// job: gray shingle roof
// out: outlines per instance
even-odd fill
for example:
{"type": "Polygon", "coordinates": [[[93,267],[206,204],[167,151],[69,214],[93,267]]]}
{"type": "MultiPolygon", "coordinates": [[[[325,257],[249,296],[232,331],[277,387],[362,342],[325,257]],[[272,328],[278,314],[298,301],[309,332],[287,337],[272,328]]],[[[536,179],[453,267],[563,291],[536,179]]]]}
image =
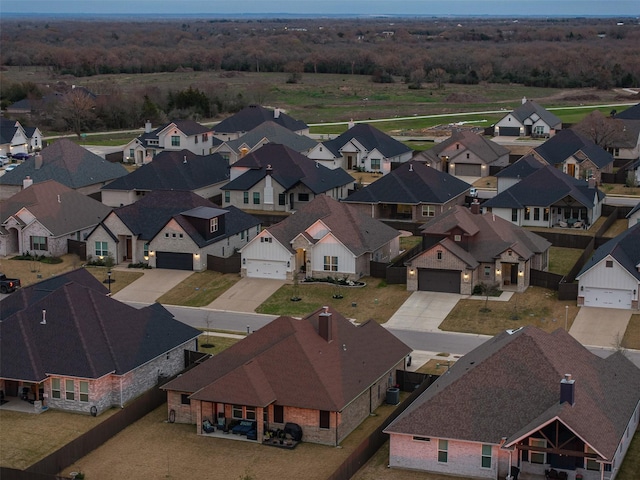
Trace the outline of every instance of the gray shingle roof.
{"type": "Polygon", "coordinates": [[[425,156],[434,160],[439,160],[441,152],[453,145],[457,143],[463,145],[464,149],[472,152],[482,159],[486,164],[490,164],[509,154],[509,150],[505,147],[484,137],[483,135],[464,130],[457,130],[452,133],[451,137],[436,145],[432,148],[424,152],[425,156]]]}
{"type": "Polygon", "coordinates": [[[242,146],[246,145],[251,150],[266,140],[269,143],[283,144],[298,152],[306,152],[318,144],[318,142],[304,135],[297,134],[271,120],[262,123],[237,139],[226,142],[226,145],[234,151],[239,153],[242,146]]]}
{"type": "Polygon", "coordinates": [[[363,123],[354,125],[354,126],[334,139],[324,142],[323,145],[333,153],[335,157],[341,157],[340,149],[349,142],[355,139],[359,143],[368,151],[370,152],[376,149],[382,153],[385,158],[392,158],[412,151],[410,148],[383,132],[375,128],[368,124],[363,123]]]}
{"type": "Polygon", "coordinates": [[[309,127],[304,122],[297,120],[279,110],[270,110],[258,105],[250,105],[232,116],[227,118],[219,123],[213,128],[216,134],[249,132],[264,122],[268,121],[272,121],[294,132],[305,130],[309,127]]]}
{"type": "Polygon", "coordinates": [[[31,157],[14,170],[6,173],[0,179],[0,185],[22,185],[24,178],[30,176],[35,184],[47,180],[54,180],[70,188],[75,189],[97,184],[101,184],[125,176],[128,172],[122,165],[109,162],[67,139],[60,139],[46,147],[40,153],[43,162],[41,168],[36,168],[36,157],[31,157]]]}
{"type": "Polygon", "coordinates": [[[519,178],[521,179],[526,177],[532,173],[544,167],[544,164],[540,161],[532,154],[528,154],[517,161],[508,167],[495,174],[495,176],[499,178],[519,178]]]}
{"type": "Polygon", "coordinates": [[[562,126],[562,121],[556,116],[535,102],[530,100],[520,105],[520,106],[513,110],[512,114],[520,123],[524,123],[525,120],[529,118],[535,113],[548,125],[552,128],[556,128],[562,126]]]}
{"type": "Polygon", "coordinates": [[[615,115],[615,118],[619,119],[628,120],[640,120],[640,103],[639,103],[615,115]]]}
{"type": "Polygon", "coordinates": [[[413,204],[443,204],[467,192],[471,186],[467,183],[447,173],[440,172],[419,162],[410,161],[393,170],[388,174],[380,178],[371,184],[355,192],[343,201],[358,203],[390,203],[413,204]]]}
{"type": "Polygon", "coordinates": [[[640,281],[640,271],[637,269],[640,264],[640,224],[636,224],[599,247],[577,276],[578,278],[604,259],[610,255],[626,270],[638,280],[640,281]]]}
{"type": "Polygon", "coordinates": [[[530,326],[512,333],[503,332],[478,347],[457,362],[419,397],[412,405],[386,428],[384,432],[497,444],[505,437],[507,446],[522,436],[552,420],[555,416],[608,460],[612,460],[627,425],[640,399],[640,370],[619,351],[604,359],[590,352],[565,331],[559,329],[550,334],[530,326]],[[560,404],[560,381],[569,372],[575,381],[575,402],[572,407],[567,402],[560,404]]]}
{"type": "Polygon", "coordinates": [[[571,156],[576,156],[580,162],[588,158],[600,169],[613,162],[613,156],[608,152],[583,135],[572,129],[566,129],[560,131],[541,145],[535,148],[533,151],[551,165],[556,165],[562,163],[571,156]]]}

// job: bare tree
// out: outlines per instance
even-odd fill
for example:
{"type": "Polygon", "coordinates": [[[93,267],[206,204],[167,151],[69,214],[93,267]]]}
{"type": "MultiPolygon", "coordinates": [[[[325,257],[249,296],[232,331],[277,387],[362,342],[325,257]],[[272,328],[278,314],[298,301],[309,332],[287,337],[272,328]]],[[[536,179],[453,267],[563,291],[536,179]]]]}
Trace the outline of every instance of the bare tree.
{"type": "Polygon", "coordinates": [[[429,71],[428,78],[435,83],[437,88],[441,89],[447,78],[447,73],[444,69],[440,68],[434,68],[429,71]]]}
{"type": "Polygon", "coordinates": [[[620,120],[611,117],[607,117],[598,110],[595,110],[589,114],[580,122],[573,127],[577,131],[588,137],[595,143],[605,149],[612,147],[624,137],[624,123],[620,120]]]}
{"type": "Polygon", "coordinates": [[[89,129],[95,120],[94,107],[95,109],[95,102],[91,96],[85,91],[77,89],[73,89],[67,94],[60,101],[56,110],[57,115],[64,121],[70,130],[72,130],[79,138],[83,130],[89,129]]]}

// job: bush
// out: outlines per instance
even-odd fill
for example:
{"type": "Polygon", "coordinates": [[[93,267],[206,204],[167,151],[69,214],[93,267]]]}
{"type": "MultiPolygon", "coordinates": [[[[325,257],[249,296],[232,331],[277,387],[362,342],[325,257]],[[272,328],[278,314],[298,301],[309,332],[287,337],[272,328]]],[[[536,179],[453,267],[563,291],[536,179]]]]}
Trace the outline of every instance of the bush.
{"type": "Polygon", "coordinates": [[[136,263],[132,263],[128,264],[128,268],[134,268],[147,269],[151,269],[152,267],[147,263],[143,262],[140,262],[136,263]]]}

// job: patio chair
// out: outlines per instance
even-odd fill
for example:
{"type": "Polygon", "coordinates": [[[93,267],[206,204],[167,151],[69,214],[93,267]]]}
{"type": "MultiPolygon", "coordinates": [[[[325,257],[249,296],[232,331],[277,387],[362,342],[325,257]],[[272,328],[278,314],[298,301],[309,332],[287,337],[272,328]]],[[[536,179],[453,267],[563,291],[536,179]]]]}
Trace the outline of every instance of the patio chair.
{"type": "Polygon", "coordinates": [[[581,221],[577,221],[573,224],[573,228],[582,228],[583,226],[583,222],[581,221]]]}
{"type": "Polygon", "coordinates": [[[228,433],[228,428],[226,424],[226,419],[223,413],[219,413],[217,419],[216,427],[220,430],[226,433],[228,433]]]}
{"type": "Polygon", "coordinates": [[[215,432],[215,427],[208,419],[204,419],[202,427],[204,432],[207,433],[211,433],[215,432]]]}
{"type": "Polygon", "coordinates": [[[563,221],[559,221],[559,226],[563,228],[567,228],[568,227],[568,223],[563,221]]]}

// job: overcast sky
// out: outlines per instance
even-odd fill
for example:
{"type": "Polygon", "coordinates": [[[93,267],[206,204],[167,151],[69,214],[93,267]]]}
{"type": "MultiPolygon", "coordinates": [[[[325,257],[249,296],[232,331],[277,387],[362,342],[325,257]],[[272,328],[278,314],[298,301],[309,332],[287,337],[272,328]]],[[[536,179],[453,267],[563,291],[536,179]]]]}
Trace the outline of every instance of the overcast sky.
{"type": "Polygon", "coordinates": [[[640,16],[640,2],[636,0],[539,0],[535,1],[515,0],[355,0],[183,0],[0,0],[0,13],[79,14],[211,14],[223,15],[244,14],[337,14],[382,15],[386,14],[403,15],[499,15],[524,16],[532,15],[553,16],[640,16]]]}

